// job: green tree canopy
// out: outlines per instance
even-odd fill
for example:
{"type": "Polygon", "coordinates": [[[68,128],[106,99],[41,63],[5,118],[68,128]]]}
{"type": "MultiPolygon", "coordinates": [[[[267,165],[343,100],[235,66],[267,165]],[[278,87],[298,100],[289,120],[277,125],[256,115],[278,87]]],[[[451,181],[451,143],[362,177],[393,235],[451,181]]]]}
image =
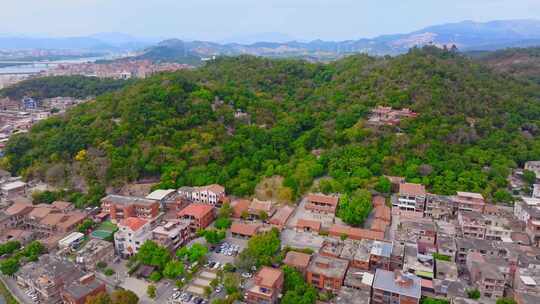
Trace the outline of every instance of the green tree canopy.
{"type": "Polygon", "coordinates": [[[183,275],[185,271],[183,263],[178,261],[170,260],[166,265],[163,271],[163,275],[168,278],[171,279],[175,279],[183,275]]]}
{"type": "Polygon", "coordinates": [[[164,247],[160,246],[156,243],[150,240],[146,240],[141,246],[136,254],[137,258],[142,264],[154,266],[161,270],[165,269],[165,265],[171,260],[170,252],[164,247]]]}
{"type": "Polygon", "coordinates": [[[275,227],[270,231],[256,235],[249,239],[247,248],[243,251],[240,254],[237,258],[237,263],[241,268],[248,269],[254,266],[270,265],[272,261],[278,254],[281,247],[279,232],[275,227]]]}
{"type": "Polygon", "coordinates": [[[111,299],[114,304],[138,304],[139,300],[138,296],[132,291],[130,290],[122,289],[118,289],[113,291],[111,295],[111,299]]]}
{"type": "Polygon", "coordinates": [[[364,221],[368,216],[372,209],[371,194],[368,190],[359,189],[351,195],[343,195],[340,199],[339,210],[338,208],[337,216],[341,218],[345,222],[349,224],[354,226],[358,226],[362,225],[364,221]]]}
{"type": "Polygon", "coordinates": [[[178,249],[176,253],[177,257],[181,258],[185,258],[191,262],[194,263],[192,262],[200,261],[208,252],[208,248],[202,244],[196,243],[189,247],[184,246],[178,249]]]}
{"type": "Polygon", "coordinates": [[[85,304],[113,304],[113,303],[110,296],[106,292],[102,292],[95,295],[87,297],[85,304]]]}

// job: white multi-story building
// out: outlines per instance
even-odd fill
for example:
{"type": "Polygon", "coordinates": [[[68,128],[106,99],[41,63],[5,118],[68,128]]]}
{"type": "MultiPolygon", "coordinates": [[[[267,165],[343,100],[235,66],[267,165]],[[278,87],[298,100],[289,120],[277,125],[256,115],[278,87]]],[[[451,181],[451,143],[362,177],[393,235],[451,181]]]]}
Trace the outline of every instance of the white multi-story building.
{"type": "Polygon", "coordinates": [[[535,198],[540,198],[540,184],[533,184],[533,188],[532,197],[535,198]]]}
{"type": "Polygon", "coordinates": [[[514,207],[514,215],[517,219],[521,221],[526,222],[530,219],[533,212],[535,215],[540,214],[540,198],[526,197],[521,197],[522,201],[515,202],[514,207]]]}
{"type": "Polygon", "coordinates": [[[223,186],[216,184],[209,185],[200,187],[182,187],[178,190],[178,194],[183,198],[192,202],[202,203],[206,203],[210,204],[215,205],[221,202],[225,196],[225,189],[223,186]]]}
{"type": "Polygon", "coordinates": [[[404,211],[418,212],[423,214],[425,208],[426,200],[426,191],[424,186],[420,184],[407,183],[403,183],[399,185],[399,192],[397,198],[393,200],[393,207],[398,209],[404,211]]]}
{"type": "Polygon", "coordinates": [[[120,222],[118,226],[119,230],[114,234],[115,245],[115,249],[118,255],[122,256],[124,258],[134,255],[146,240],[150,240],[152,237],[152,232],[150,222],[141,218],[129,217],[120,222]]]}

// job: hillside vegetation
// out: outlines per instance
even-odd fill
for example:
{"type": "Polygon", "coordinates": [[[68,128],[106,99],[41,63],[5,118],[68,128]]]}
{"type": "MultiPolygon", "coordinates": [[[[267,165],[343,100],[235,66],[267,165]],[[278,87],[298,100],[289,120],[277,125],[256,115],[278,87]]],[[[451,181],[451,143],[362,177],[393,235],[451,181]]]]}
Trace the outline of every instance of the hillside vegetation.
{"type": "Polygon", "coordinates": [[[478,59],[490,67],[495,71],[502,73],[510,74],[516,77],[524,78],[540,84],[540,47],[533,47],[529,48],[513,48],[477,55],[478,59]]]}
{"type": "Polygon", "coordinates": [[[8,97],[14,99],[21,99],[26,96],[40,99],[56,97],[66,97],[83,98],[101,95],[105,93],[115,91],[133,82],[132,80],[101,79],[96,77],[74,76],[51,76],[49,77],[42,77],[26,80],[0,90],[0,96],[8,97]]]}
{"type": "Polygon", "coordinates": [[[277,60],[249,57],[221,58],[197,70],[162,74],[135,83],[120,91],[100,96],[95,101],[77,106],[64,117],[55,117],[35,125],[29,133],[15,136],[8,143],[3,165],[15,173],[70,187],[120,186],[128,181],[161,176],[161,188],[216,183],[225,185],[228,192],[237,195],[250,195],[263,177],[284,176],[283,184],[292,199],[308,190],[315,178],[324,177],[318,185],[326,192],[355,193],[357,189],[374,187],[382,174],[405,176],[409,181],[424,183],[434,193],[450,194],[458,190],[480,192],[497,201],[510,200],[506,178],[511,169],[533,159],[540,159],[539,121],[540,117],[539,86],[498,74],[458,54],[433,48],[412,49],[408,54],[392,58],[375,58],[362,55],[349,57],[327,65],[290,60],[277,60]],[[389,127],[373,128],[366,126],[365,119],[371,108],[377,105],[412,108],[420,114],[418,118],[401,122],[400,128],[389,127]],[[248,114],[235,115],[238,110],[248,114]]]}

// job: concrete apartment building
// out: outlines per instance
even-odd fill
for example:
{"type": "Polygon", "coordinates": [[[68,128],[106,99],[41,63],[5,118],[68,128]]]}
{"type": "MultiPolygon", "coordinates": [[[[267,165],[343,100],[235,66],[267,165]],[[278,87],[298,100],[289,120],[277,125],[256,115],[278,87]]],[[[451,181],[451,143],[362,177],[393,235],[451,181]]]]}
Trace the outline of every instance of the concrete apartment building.
{"type": "Polygon", "coordinates": [[[172,252],[174,251],[182,245],[189,241],[191,235],[190,230],[190,225],[189,221],[172,219],[173,220],[168,220],[163,224],[159,225],[152,230],[152,240],[168,249],[172,252]]]}
{"type": "Polygon", "coordinates": [[[505,248],[504,243],[493,241],[478,239],[456,238],[455,241],[457,250],[456,261],[458,264],[465,265],[467,258],[468,254],[473,253],[480,253],[483,257],[498,258],[507,258],[509,255],[509,250],[505,248]]]}
{"type": "Polygon", "coordinates": [[[115,195],[108,195],[101,199],[101,204],[102,212],[109,215],[112,222],[116,223],[128,218],[133,217],[149,220],[156,218],[159,214],[160,203],[156,201],[138,197],[115,195]]]}
{"type": "Polygon", "coordinates": [[[472,238],[492,240],[500,241],[505,240],[511,240],[511,236],[512,230],[507,219],[497,216],[488,215],[473,211],[463,211],[458,213],[458,223],[464,237],[468,238],[472,238]]]}
{"type": "Polygon", "coordinates": [[[91,296],[94,296],[98,294],[106,291],[106,285],[102,282],[95,279],[95,275],[91,273],[80,278],[76,281],[72,281],[64,287],[61,294],[62,298],[64,304],[85,304],[87,299],[91,296]]]}
{"type": "Polygon", "coordinates": [[[401,183],[399,186],[399,191],[397,197],[398,198],[394,198],[392,203],[393,207],[398,209],[402,211],[414,212],[423,215],[426,203],[426,197],[427,193],[424,186],[420,184],[408,183],[401,183]]]}
{"type": "Polygon", "coordinates": [[[175,202],[178,195],[177,191],[173,189],[159,189],[152,192],[145,197],[145,199],[151,200],[155,201],[159,203],[162,209],[166,209],[168,205],[175,202]]]}
{"type": "Polygon", "coordinates": [[[540,219],[540,199],[531,197],[521,197],[521,200],[516,201],[514,204],[514,216],[519,220],[523,222],[527,222],[531,218],[540,219]]]}
{"type": "Polygon", "coordinates": [[[203,203],[215,205],[222,203],[226,196],[225,189],[223,186],[216,184],[209,185],[200,187],[182,187],[178,190],[178,194],[183,198],[191,202],[196,203],[203,203]]]}
{"type": "Polygon", "coordinates": [[[338,197],[319,194],[310,194],[305,197],[306,202],[305,205],[305,209],[317,213],[331,214],[335,214],[338,205],[339,199],[338,197]]]}
{"type": "Polygon", "coordinates": [[[509,267],[502,264],[502,259],[499,259],[497,264],[491,263],[488,262],[486,257],[479,253],[476,252],[468,254],[466,264],[470,277],[471,282],[480,292],[483,297],[496,299],[504,296],[505,286],[507,279],[505,272],[509,272],[509,267]],[[506,268],[504,272],[500,270],[502,268],[506,268]]]}
{"type": "Polygon", "coordinates": [[[282,270],[264,266],[257,273],[254,278],[254,286],[248,289],[246,299],[247,303],[260,304],[273,304],[277,303],[283,287],[284,277],[282,270]]]}
{"type": "Polygon", "coordinates": [[[520,268],[516,269],[512,286],[514,291],[514,298],[518,304],[536,303],[540,303],[540,269],[532,267],[528,267],[526,268],[520,268]]]}
{"type": "Polygon", "coordinates": [[[522,197],[522,201],[515,202],[514,207],[514,216],[519,220],[525,223],[525,232],[534,246],[540,246],[540,199],[536,198],[528,197],[522,197]]]}
{"type": "Polygon", "coordinates": [[[67,233],[72,231],[87,218],[87,214],[80,211],[73,211],[73,208],[68,208],[66,204],[61,204],[61,202],[56,202],[52,204],[44,204],[32,205],[24,203],[15,203],[5,211],[10,216],[12,225],[24,230],[32,231],[39,238],[45,238],[53,236],[59,236],[60,238],[67,233]]]}
{"type": "Polygon", "coordinates": [[[40,257],[38,261],[29,263],[23,266],[16,274],[17,283],[20,287],[34,290],[38,297],[39,303],[53,304],[65,302],[66,303],[83,304],[88,296],[105,290],[105,284],[97,282],[94,278],[93,274],[86,275],[81,271],[72,263],[52,255],[47,254],[40,257]]]}
{"type": "Polygon", "coordinates": [[[113,243],[106,241],[98,239],[90,239],[80,250],[76,252],[76,256],[75,260],[77,264],[81,266],[85,271],[95,271],[97,263],[100,262],[110,263],[114,257],[114,247],[113,243]]]}
{"type": "Polygon", "coordinates": [[[319,255],[321,254],[315,254],[312,258],[306,272],[306,281],[310,284],[317,288],[335,292],[339,291],[342,287],[347,270],[349,266],[349,262],[345,260],[319,255]]]}
{"type": "Polygon", "coordinates": [[[469,238],[485,239],[485,224],[481,213],[469,211],[470,212],[460,212],[458,215],[458,222],[461,229],[464,237],[469,238]]]}
{"type": "Polygon", "coordinates": [[[13,227],[14,227],[22,225],[27,214],[28,215],[34,208],[34,207],[31,203],[21,202],[16,202],[6,209],[4,210],[5,216],[6,214],[9,218],[9,224],[6,226],[13,227]]]}
{"type": "Polygon", "coordinates": [[[124,258],[127,258],[137,253],[139,248],[146,240],[150,240],[152,236],[151,226],[149,221],[135,217],[128,217],[128,218],[121,220],[118,226],[118,231],[114,234],[115,248],[118,255],[124,258]]]}
{"type": "Polygon", "coordinates": [[[185,208],[180,211],[177,215],[179,219],[184,219],[190,221],[190,227],[191,233],[195,233],[197,230],[206,228],[212,223],[215,217],[215,209],[212,205],[206,204],[190,204],[185,208]]]}
{"type": "Polygon", "coordinates": [[[417,304],[420,302],[421,294],[421,279],[413,274],[405,273],[397,270],[393,272],[381,269],[377,269],[373,282],[371,301],[372,304],[417,304]]]}
{"type": "Polygon", "coordinates": [[[0,188],[0,192],[3,198],[9,200],[10,200],[16,197],[23,196],[25,195],[27,187],[26,183],[19,180],[8,182],[7,182],[1,185],[0,188]]]}
{"type": "Polygon", "coordinates": [[[456,255],[457,253],[457,249],[456,244],[453,237],[451,237],[444,235],[438,235],[436,243],[437,251],[440,255],[441,254],[452,257],[451,258],[451,260],[455,260],[456,255]]]}
{"type": "Polygon", "coordinates": [[[456,204],[458,211],[476,211],[480,213],[484,213],[484,208],[486,203],[482,195],[478,193],[464,192],[459,192],[458,190],[457,194],[451,197],[452,201],[456,204]]]}
{"type": "Polygon", "coordinates": [[[395,235],[395,239],[403,243],[410,242],[415,243],[420,240],[426,242],[430,244],[435,244],[437,236],[437,228],[434,222],[430,220],[424,219],[418,219],[416,220],[402,220],[398,227],[395,235]]]}
{"type": "Polygon", "coordinates": [[[448,196],[431,194],[427,194],[426,204],[426,208],[424,213],[425,217],[429,217],[435,220],[447,220],[455,217],[456,209],[457,211],[457,206],[455,202],[448,196]]]}

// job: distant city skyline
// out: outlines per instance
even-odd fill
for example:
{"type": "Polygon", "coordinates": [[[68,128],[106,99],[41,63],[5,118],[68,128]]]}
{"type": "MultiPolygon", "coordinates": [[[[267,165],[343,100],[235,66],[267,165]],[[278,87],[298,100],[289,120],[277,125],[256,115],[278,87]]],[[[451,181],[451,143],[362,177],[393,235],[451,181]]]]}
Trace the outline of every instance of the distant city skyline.
{"type": "Polygon", "coordinates": [[[83,0],[16,0],[0,4],[0,34],[8,35],[51,36],[60,37],[83,36],[101,32],[113,32],[124,33],[139,37],[193,39],[214,41],[255,40],[259,35],[284,39],[314,40],[342,40],[374,37],[379,35],[410,32],[432,25],[470,20],[480,22],[509,19],[532,19],[540,17],[540,0],[458,0],[450,1],[416,0],[403,1],[391,0],[280,0],[267,1],[239,0],[83,0]]]}

